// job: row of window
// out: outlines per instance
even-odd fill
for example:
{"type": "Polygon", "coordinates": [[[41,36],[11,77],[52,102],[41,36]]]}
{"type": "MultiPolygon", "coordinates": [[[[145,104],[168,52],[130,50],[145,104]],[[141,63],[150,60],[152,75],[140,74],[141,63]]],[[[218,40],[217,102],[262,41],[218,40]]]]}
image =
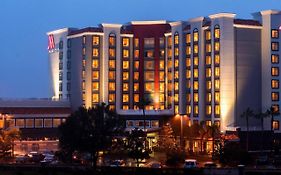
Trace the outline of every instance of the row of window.
{"type": "MultiPolygon", "coordinates": [[[[126,123],[126,127],[130,128],[139,127],[143,127],[144,125],[144,120],[127,120],[126,123]]],[[[158,128],[159,126],[159,121],[157,120],[146,120],[145,123],[146,125],[145,126],[149,128],[158,128]]]]}
{"type": "Polygon", "coordinates": [[[20,119],[9,119],[8,121],[9,127],[29,128],[57,128],[61,123],[65,122],[66,119],[64,118],[32,118],[24,119],[18,118],[20,119]]]}

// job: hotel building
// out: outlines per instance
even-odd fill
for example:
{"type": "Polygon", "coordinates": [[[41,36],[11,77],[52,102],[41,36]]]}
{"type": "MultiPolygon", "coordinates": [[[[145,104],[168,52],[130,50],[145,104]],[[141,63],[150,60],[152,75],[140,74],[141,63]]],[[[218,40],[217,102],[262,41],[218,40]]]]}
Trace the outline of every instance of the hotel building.
{"type": "MultiPolygon", "coordinates": [[[[281,11],[267,10],[252,14],[254,19],[237,19],[233,13],[221,13],[203,17],[193,18],[186,21],[171,22],[167,21],[135,21],[125,24],[102,24],[97,27],[91,27],[80,29],[66,28],[48,32],[48,46],[50,69],[52,81],[53,99],[69,99],[73,111],[80,106],[91,107],[97,104],[104,102],[125,118],[127,128],[144,127],[142,110],[138,109],[138,101],[149,95],[153,101],[150,105],[146,106],[146,127],[151,130],[159,128],[164,120],[177,115],[185,115],[189,118],[187,125],[193,123],[204,121],[209,125],[214,123],[220,126],[223,132],[237,127],[245,128],[245,120],[239,116],[249,107],[257,112],[264,111],[272,106],[279,111],[280,102],[279,95],[280,91],[279,58],[280,51],[279,47],[281,24],[281,11]]],[[[280,116],[276,116],[273,121],[274,129],[279,132],[280,116]]],[[[258,127],[259,123],[255,119],[251,119],[251,127],[258,127]]],[[[265,119],[265,129],[270,129],[270,119],[265,119]]]]}

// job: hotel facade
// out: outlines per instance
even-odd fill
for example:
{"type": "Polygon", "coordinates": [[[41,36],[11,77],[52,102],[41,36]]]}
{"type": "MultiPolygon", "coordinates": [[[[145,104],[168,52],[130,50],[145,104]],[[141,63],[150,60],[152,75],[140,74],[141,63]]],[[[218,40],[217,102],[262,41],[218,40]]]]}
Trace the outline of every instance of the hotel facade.
{"type": "MultiPolygon", "coordinates": [[[[97,27],[91,27],[80,29],[66,28],[48,32],[48,48],[53,98],[61,100],[69,100],[73,111],[80,106],[91,107],[103,102],[107,104],[114,110],[126,119],[126,128],[144,127],[143,111],[137,108],[139,101],[149,95],[153,101],[150,105],[146,106],[146,127],[151,130],[159,128],[166,119],[178,115],[185,115],[188,119],[187,125],[203,121],[209,125],[214,123],[220,126],[222,131],[230,130],[237,127],[245,128],[245,119],[241,118],[241,114],[249,107],[256,112],[264,111],[272,107],[279,112],[280,100],[280,75],[279,70],[281,11],[268,10],[252,14],[254,19],[237,19],[233,13],[222,13],[175,22],[164,21],[135,21],[125,24],[102,24],[97,27]]],[[[275,116],[273,125],[276,132],[280,131],[280,116],[275,116]]],[[[250,124],[252,129],[260,127],[259,120],[251,119],[250,124]]],[[[265,129],[270,130],[271,122],[269,118],[264,121],[265,129]]]]}

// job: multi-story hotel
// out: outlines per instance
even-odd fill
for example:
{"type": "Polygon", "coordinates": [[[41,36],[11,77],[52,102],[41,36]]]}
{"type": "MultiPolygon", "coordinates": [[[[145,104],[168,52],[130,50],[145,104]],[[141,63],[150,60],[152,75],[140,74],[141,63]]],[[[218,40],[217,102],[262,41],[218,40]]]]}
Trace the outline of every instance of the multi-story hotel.
{"type": "MultiPolygon", "coordinates": [[[[178,114],[185,115],[190,119],[187,124],[204,121],[208,124],[214,123],[220,125],[223,131],[236,127],[245,127],[245,120],[239,116],[249,107],[257,112],[264,111],[272,106],[279,111],[280,101],[279,96],[280,90],[279,59],[280,49],[281,11],[269,10],[253,14],[253,19],[237,19],[233,13],[222,13],[175,22],[163,21],[135,21],[125,24],[102,24],[98,27],[90,27],[81,29],[67,28],[52,31],[47,33],[49,42],[48,48],[53,91],[53,98],[60,99],[69,99],[73,110],[80,106],[91,107],[99,103],[105,102],[119,114],[125,117],[127,128],[144,127],[142,110],[138,109],[138,104],[141,99],[149,95],[153,101],[150,105],[146,106],[146,128],[154,129],[159,127],[164,118],[174,116],[178,114]]],[[[279,130],[280,116],[275,116],[273,123],[274,129],[279,130]]],[[[270,119],[265,120],[265,129],[271,128],[270,119]]],[[[251,126],[259,126],[259,122],[252,119],[251,126]]]]}

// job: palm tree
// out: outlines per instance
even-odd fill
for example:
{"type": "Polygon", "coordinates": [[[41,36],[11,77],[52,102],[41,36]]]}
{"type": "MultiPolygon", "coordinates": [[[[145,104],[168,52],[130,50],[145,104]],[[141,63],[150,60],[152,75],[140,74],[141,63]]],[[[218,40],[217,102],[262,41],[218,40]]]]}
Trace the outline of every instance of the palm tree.
{"type": "Polygon", "coordinates": [[[242,118],[246,118],[246,125],[247,131],[246,135],[247,133],[246,138],[246,149],[248,153],[249,147],[249,118],[254,116],[254,114],[252,110],[248,107],[241,115],[242,118]]]}
{"type": "Polygon", "coordinates": [[[212,155],[214,158],[215,143],[215,138],[217,138],[217,137],[220,133],[220,129],[218,125],[214,123],[212,125],[207,127],[208,133],[209,131],[209,136],[211,136],[212,140],[212,155]]]}
{"type": "Polygon", "coordinates": [[[258,119],[260,119],[261,127],[261,133],[262,131],[261,136],[261,145],[260,145],[261,147],[261,151],[263,151],[263,142],[264,128],[264,118],[266,118],[270,116],[269,110],[267,110],[267,111],[256,114],[255,117],[258,119]]]}

